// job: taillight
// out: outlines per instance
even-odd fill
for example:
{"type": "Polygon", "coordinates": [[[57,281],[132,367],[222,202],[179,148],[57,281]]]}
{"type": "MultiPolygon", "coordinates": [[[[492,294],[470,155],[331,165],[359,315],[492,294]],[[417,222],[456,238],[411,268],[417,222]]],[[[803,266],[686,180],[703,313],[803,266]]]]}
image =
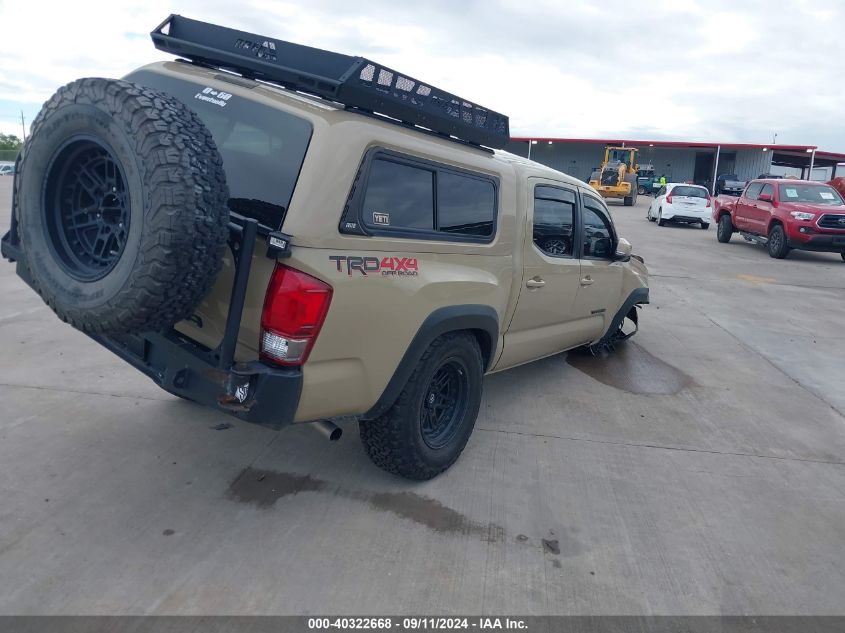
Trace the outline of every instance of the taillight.
{"type": "Polygon", "coordinates": [[[283,365],[301,365],[306,361],[327,314],[332,296],[332,288],[324,282],[305,273],[281,264],[277,264],[267,290],[262,313],[259,351],[260,359],[283,365]]]}
{"type": "Polygon", "coordinates": [[[711,197],[709,194],[706,199],[706,206],[707,208],[711,207],[711,197]]]}
{"type": "Polygon", "coordinates": [[[672,203],[672,193],[668,193],[666,196],[665,201],[670,204],[672,203]]]}

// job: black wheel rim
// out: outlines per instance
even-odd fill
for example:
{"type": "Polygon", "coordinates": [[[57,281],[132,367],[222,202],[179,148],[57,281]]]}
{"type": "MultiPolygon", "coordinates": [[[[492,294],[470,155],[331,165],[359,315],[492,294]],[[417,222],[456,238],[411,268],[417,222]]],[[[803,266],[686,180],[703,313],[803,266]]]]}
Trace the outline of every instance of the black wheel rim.
{"type": "Polygon", "coordinates": [[[57,259],[69,275],[79,280],[88,282],[100,279],[109,273],[118,262],[126,246],[130,220],[130,205],[124,176],[120,165],[110,150],[92,139],[81,138],[68,141],[56,153],[48,169],[44,202],[45,222],[50,244],[57,259]]]}
{"type": "Polygon", "coordinates": [[[463,363],[456,359],[452,359],[441,365],[434,373],[422,401],[420,411],[421,434],[424,441],[432,450],[441,449],[452,441],[459,430],[466,411],[468,388],[468,373],[463,363]]]}
{"type": "Polygon", "coordinates": [[[564,239],[555,239],[551,239],[546,241],[544,248],[546,252],[557,255],[566,255],[569,249],[568,244],[564,239]]]}

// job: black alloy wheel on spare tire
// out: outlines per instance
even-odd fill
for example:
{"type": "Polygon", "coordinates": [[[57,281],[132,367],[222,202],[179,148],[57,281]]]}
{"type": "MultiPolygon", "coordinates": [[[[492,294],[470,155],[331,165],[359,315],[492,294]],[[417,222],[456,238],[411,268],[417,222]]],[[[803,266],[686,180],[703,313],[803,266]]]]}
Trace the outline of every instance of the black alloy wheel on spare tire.
{"type": "Polygon", "coordinates": [[[37,291],[61,319],[86,332],[108,334],[163,330],[190,316],[211,287],[221,267],[228,237],[228,194],[222,160],[210,133],[195,113],[174,97],[125,81],[94,78],[77,80],[59,89],[37,115],[22,155],[18,195],[18,216],[25,261],[37,291]]]}

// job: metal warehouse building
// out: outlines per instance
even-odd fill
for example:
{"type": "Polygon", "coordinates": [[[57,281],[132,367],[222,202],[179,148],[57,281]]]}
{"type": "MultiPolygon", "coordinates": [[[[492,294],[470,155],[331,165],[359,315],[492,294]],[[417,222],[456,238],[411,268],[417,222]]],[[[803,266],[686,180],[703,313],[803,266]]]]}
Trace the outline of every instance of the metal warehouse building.
{"type": "Polygon", "coordinates": [[[506,150],[524,156],[585,181],[602,162],[605,145],[635,147],[639,149],[638,163],[653,165],[657,176],[665,174],[669,182],[691,181],[712,188],[715,174],[736,174],[740,180],[750,180],[764,173],[826,181],[838,175],[845,176],[845,154],[821,151],[813,145],[771,145],[736,143],[715,143],[621,139],[583,139],[536,137],[512,138],[506,150]]]}

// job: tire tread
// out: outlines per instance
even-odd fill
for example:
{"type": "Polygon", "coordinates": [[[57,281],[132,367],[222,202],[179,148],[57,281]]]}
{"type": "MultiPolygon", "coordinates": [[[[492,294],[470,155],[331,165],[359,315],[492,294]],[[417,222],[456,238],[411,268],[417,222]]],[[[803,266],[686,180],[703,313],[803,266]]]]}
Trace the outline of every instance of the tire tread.
{"type": "MultiPolygon", "coordinates": [[[[132,271],[121,289],[96,309],[85,309],[71,305],[57,297],[48,284],[34,274],[36,290],[61,319],[86,332],[107,334],[162,330],[190,316],[204,296],[208,294],[221,268],[229,232],[228,192],[221,158],[210,132],[192,110],[175,98],[127,81],[87,78],[63,86],[47,101],[33,123],[28,145],[42,134],[49,134],[50,121],[68,104],[89,105],[105,112],[120,124],[133,142],[145,195],[145,215],[140,248],[132,271]]],[[[26,175],[26,147],[22,156],[21,173],[26,175]]]]}

